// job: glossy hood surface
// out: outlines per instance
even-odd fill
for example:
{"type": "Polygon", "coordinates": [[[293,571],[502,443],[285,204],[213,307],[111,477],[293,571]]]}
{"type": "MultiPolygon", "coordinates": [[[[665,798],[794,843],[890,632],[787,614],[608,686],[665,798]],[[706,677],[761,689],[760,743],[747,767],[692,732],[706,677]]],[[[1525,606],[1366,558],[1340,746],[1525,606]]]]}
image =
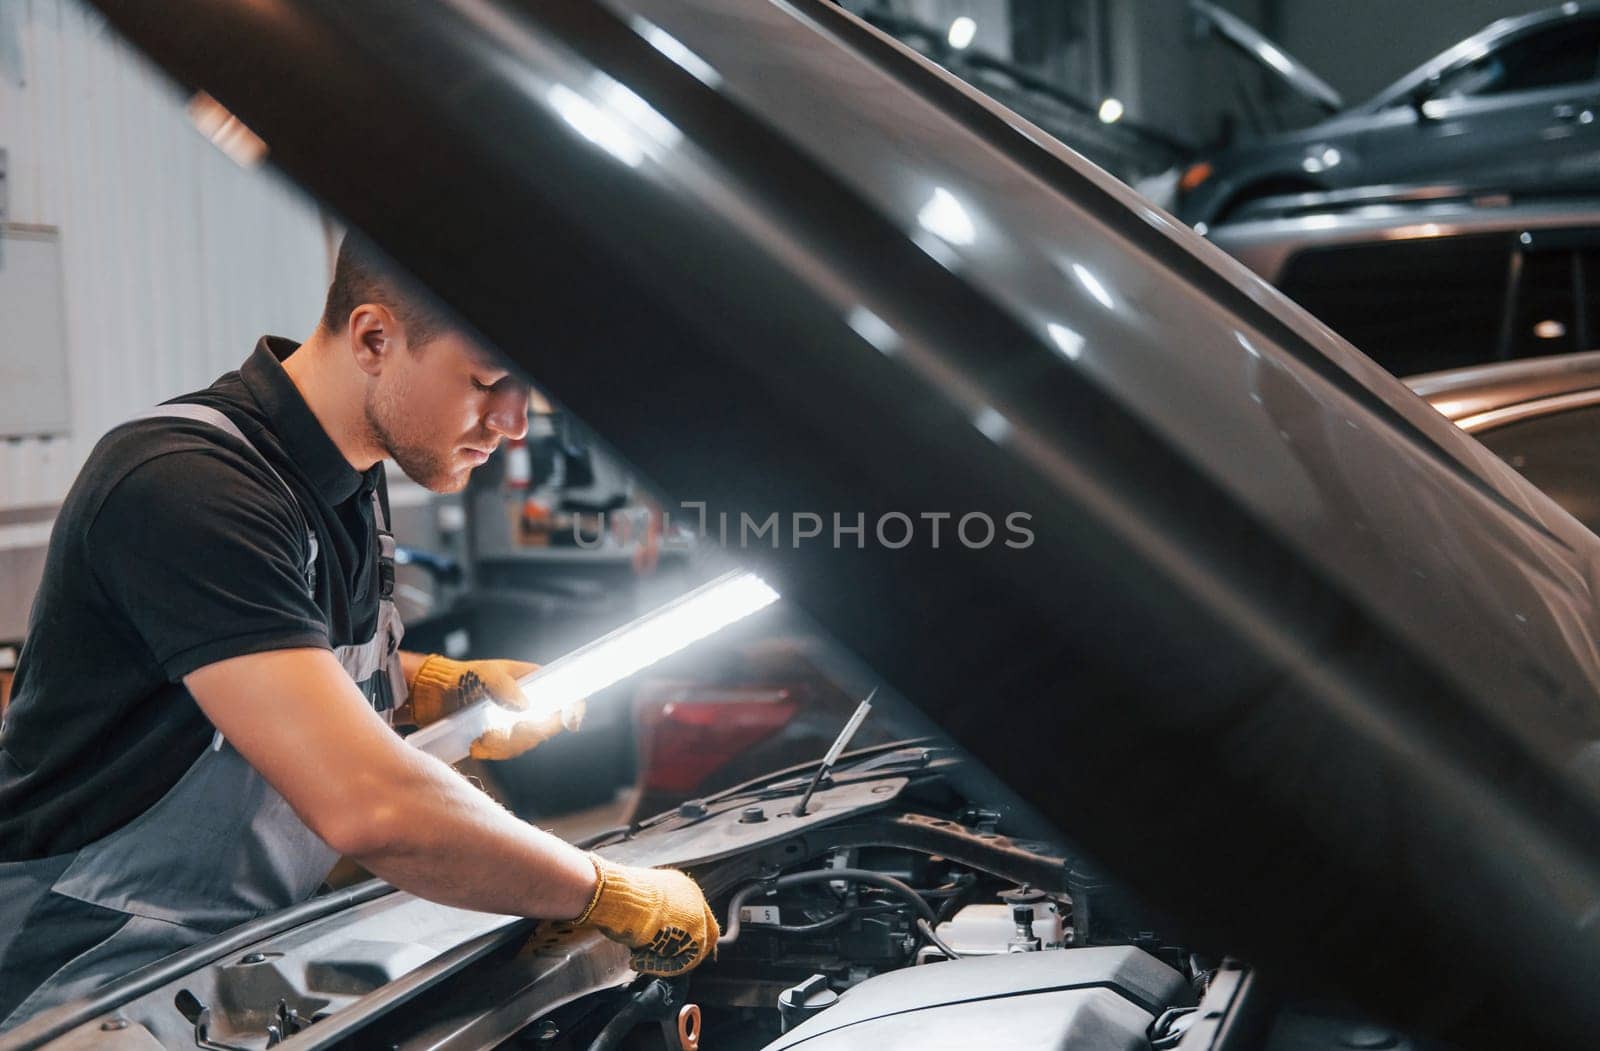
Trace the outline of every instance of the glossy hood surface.
{"type": "Polygon", "coordinates": [[[369,0],[177,0],[160,6],[100,0],[111,20],[188,88],[209,92],[267,142],[271,162],[369,235],[634,463],[672,501],[704,501],[708,514],[863,516],[866,536],[739,553],[1096,858],[1178,920],[1199,944],[1356,994],[1378,1010],[1441,1029],[1514,1023],[1571,1036],[1600,1025],[1591,977],[1600,971],[1600,808],[1592,775],[1600,724],[1600,664],[1594,642],[1597,539],[1396,381],[1223,254],[1063,147],[836,7],[813,0],[631,0],[388,4],[369,0]],[[1030,515],[1031,545],[960,543],[951,523],[969,513],[1030,515]],[[941,543],[880,544],[871,526],[888,513],[950,515],[941,543]]]}

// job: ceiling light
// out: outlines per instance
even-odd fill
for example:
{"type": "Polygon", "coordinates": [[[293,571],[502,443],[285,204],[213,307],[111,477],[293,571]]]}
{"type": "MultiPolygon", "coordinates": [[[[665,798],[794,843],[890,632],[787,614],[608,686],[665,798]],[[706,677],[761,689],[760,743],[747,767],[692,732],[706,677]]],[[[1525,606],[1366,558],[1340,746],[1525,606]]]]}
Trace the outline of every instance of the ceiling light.
{"type": "Polygon", "coordinates": [[[204,91],[193,94],[186,110],[194,126],[234,162],[244,168],[255,168],[268,154],[267,144],[228,110],[204,91]]]}
{"type": "Polygon", "coordinates": [[[948,30],[947,39],[949,46],[957,50],[964,50],[972,44],[975,38],[977,30],[976,22],[971,18],[964,15],[956,18],[951,22],[948,30]]]}
{"type": "Polygon", "coordinates": [[[1123,103],[1114,97],[1108,97],[1101,104],[1098,111],[1098,117],[1103,123],[1110,124],[1114,123],[1121,119],[1125,111],[1123,103]]]}

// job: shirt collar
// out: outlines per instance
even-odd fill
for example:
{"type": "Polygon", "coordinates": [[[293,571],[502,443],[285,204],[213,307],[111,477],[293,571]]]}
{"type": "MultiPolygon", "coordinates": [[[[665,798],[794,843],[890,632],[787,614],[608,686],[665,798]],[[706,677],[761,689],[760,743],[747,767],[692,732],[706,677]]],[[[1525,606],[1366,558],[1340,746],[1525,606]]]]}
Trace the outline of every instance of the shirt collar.
{"type": "Polygon", "coordinates": [[[370,492],[376,487],[382,467],[381,463],[365,472],[358,471],[347,461],[319,422],[282,366],[282,361],[299,347],[298,343],[281,337],[263,336],[240,370],[242,380],[266,415],[274,432],[292,460],[319,494],[331,504],[338,505],[359,492],[370,492]]]}

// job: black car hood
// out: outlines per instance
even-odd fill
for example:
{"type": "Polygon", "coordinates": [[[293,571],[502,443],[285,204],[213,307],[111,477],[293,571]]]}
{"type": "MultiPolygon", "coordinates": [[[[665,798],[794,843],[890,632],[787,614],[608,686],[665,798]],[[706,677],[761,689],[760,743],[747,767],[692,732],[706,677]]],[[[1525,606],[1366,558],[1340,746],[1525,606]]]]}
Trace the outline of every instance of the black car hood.
{"type": "Polygon", "coordinates": [[[100,0],[112,21],[186,86],[210,93],[266,141],[273,163],[369,235],[632,461],[671,500],[704,501],[708,514],[863,516],[865,536],[743,552],[788,599],[820,621],[1068,834],[1186,926],[1196,942],[1351,991],[1380,1010],[1446,1026],[1476,1003],[1555,1034],[1589,1034],[1600,1021],[1589,979],[1600,970],[1600,843],[1587,744],[1600,739],[1600,666],[1593,641],[1596,539],[1394,380],[1215,249],[1041,133],[831,5],[815,0],[380,3],[375,0],[176,0],[162,5],[100,0]],[[951,533],[955,518],[1028,513],[1032,545],[967,545],[951,533]],[[879,544],[871,525],[887,513],[949,515],[942,543],[879,544]]]}

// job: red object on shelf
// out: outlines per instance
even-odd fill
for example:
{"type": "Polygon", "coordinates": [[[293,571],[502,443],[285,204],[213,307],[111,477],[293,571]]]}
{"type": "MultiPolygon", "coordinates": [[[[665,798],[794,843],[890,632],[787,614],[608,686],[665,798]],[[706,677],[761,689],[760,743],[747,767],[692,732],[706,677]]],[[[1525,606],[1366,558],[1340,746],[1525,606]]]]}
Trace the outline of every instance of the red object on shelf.
{"type": "Polygon", "coordinates": [[[647,683],[641,688],[637,710],[641,760],[640,783],[645,792],[692,794],[706,779],[733,761],[744,751],[782,730],[800,710],[801,702],[789,688],[759,686],[708,687],[666,683],[647,683]]]}

